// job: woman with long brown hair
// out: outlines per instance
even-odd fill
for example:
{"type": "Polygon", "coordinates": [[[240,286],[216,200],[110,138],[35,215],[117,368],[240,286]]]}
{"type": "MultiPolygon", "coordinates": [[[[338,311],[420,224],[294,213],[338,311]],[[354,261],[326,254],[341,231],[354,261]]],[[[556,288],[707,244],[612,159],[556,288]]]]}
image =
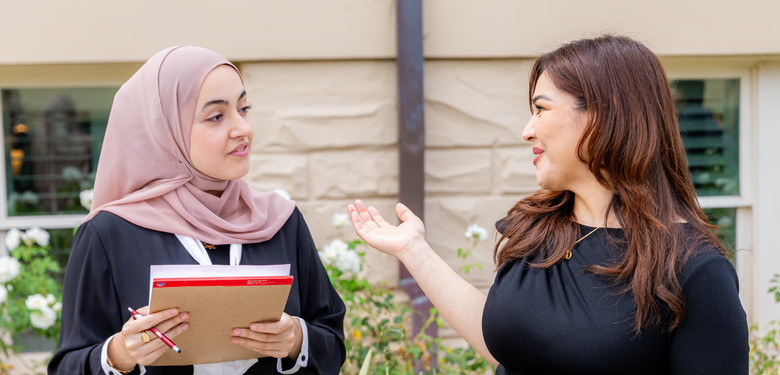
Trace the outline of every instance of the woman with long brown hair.
{"type": "Polygon", "coordinates": [[[386,222],[377,210],[358,201],[348,207],[357,234],[372,246],[401,260],[449,324],[481,354],[497,366],[498,374],[748,374],[748,333],[746,317],[738,296],[738,280],[733,267],[696,200],[695,190],[690,178],[668,81],[658,58],[642,44],[625,37],[610,35],[571,42],[539,58],[532,68],[529,89],[532,116],[522,133],[525,140],[532,143],[540,190],[518,202],[496,226],[502,235],[493,252],[498,274],[487,296],[456,274],[425,242],[423,223],[400,202],[395,209],[402,223],[396,227],[386,222]]]}

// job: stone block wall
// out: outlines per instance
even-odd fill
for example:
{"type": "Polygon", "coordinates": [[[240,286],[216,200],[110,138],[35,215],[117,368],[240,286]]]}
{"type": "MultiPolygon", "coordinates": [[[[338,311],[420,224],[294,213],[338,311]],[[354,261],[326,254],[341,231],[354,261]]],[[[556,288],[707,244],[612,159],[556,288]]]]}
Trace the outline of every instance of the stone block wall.
{"type": "MultiPolygon", "coordinates": [[[[391,219],[398,192],[397,124],[398,120],[396,66],[392,60],[351,61],[260,62],[240,64],[249,100],[255,132],[251,168],[246,180],[255,188],[263,191],[282,189],[288,192],[304,214],[319,249],[338,237],[347,240],[357,238],[350,226],[337,230],[331,223],[334,213],[346,213],[346,204],[359,197],[376,206],[391,219]]],[[[398,267],[395,259],[375,251],[368,251],[364,271],[373,281],[386,280],[395,284],[398,279],[398,267]]]]}
{"type": "MultiPolygon", "coordinates": [[[[398,120],[396,67],[394,61],[355,61],[259,62],[241,64],[255,128],[251,170],[246,180],[255,188],[261,190],[285,189],[303,211],[318,247],[322,248],[335,238],[352,239],[356,237],[351,227],[336,229],[330,224],[334,214],[345,212],[345,205],[357,197],[378,208],[389,221],[396,221],[394,206],[398,199],[398,167],[397,132],[398,120]]],[[[494,278],[493,247],[498,238],[494,225],[517,200],[537,189],[530,143],[523,141],[521,133],[529,116],[527,85],[531,59],[496,59],[492,60],[428,60],[425,66],[425,218],[428,240],[436,251],[456,270],[467,264],[480,263],[483,269],[474,268],[463,276],[486,293],[494,278]],[[477,244],[468,260],[457,258],[457,249],[468,245],[464,233],[471,223],[488,229],[488,239],[477,244]]],[[[369,279],[398,285],[398,265],[396,259],[368,249],[364,273],[369,279]]],[[[455,338],[456,334],[446,326],[439,333],[446,338],[455,338]]],[[[452,340],[454,345],[463,345],[457,340],[452,340]]]]}
{"type": "MultiPolygon", "coordinates": [[[[519,199],[537,189],[530,144],[522,140],[522,131],[529,117],[528,94],[528,77],[532,61],[521,59],[501,60],[432,60],[425,64],[425,116],[426,138],[425,173],[425,218],[428,241],[439,254],[477,288],[487,293],[494,277],[493,249],[499,237],[494,225],[519,199]],[[464,234],[470,224],[476,224],[488,230],[488,239],[475,245],[469,258],[464,260],[457,257],[457,249],[469,246],[464,234]],[[482,268],[472,268],[466,275],[461,267],[474,263],[482,264],[482,268]]],[[[439,334],[450,346],[464,346],[465,342],[447,325],[439,329],[439,334]]]]}
{"type": "Polygon", "coordinates": [[[472,270],[466,277],[479,288],[486,290],[492,282],[494,267],[492,257],[493,247],[497,239],[494,223],[519,199],[537,188],[530,144],[522,140],[522,130],[529,117],[527,85],[531,61],[520,59],[505,60],[432,60],[425,64],[425,98],[426,154],[425,158],[426,190],[426,223],[429,242],[456,270],[464,263],[479,263],[483,265],[482,270],[472,270]],[[464,234],[469,224],[476,224],[488,230],[489,239],[476,245],[469,260],[457,259],[457,248],[467,245],[464,234]]]}

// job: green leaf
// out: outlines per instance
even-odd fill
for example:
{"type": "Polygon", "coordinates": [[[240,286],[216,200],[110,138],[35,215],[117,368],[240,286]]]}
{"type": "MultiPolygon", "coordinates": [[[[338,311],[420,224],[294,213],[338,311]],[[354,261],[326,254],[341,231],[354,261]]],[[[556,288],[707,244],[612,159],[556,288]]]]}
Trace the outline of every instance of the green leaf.
{"type": "Polygon", "coordinates": [[[374,348],[370,348],[367,354],[364,359],[360,370],[359,375],[366,375],[368,372],[371,360],[373,349],[374,348]]]}

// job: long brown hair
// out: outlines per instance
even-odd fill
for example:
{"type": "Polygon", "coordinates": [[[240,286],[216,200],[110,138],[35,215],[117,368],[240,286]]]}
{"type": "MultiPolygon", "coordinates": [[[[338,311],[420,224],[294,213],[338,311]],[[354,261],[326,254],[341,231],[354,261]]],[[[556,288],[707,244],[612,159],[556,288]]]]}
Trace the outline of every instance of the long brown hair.
{"type": "MultiPolygon", "coordinates": [[[[691,181],[668,80],[657,56],[642,44],[627,37],[607,35],[596,38],[574,41],[540,57],[532,67],[528,98],[532,98],[540,74],[546,73],[557,88],[573,96],[577,101],[576,107],[587,112],[587,123],[577,147],[577,154],[603,186],[613,192],[607,215],[612,210],[623,229],[626,252],[614,265],[588,267],[589,272],[611,276],[624,293],[631,293],[636,301],[634,330],[639,333],[644,326],[663,323],[663,304],[674,314],[667,328],[672,331],[685,318],[685,304],[677,275],[694,250],[706,242],[725,254],[697,201],[694,187],[691,181]],[[689,223],[688,227],[678,224],[681,220],[689,223]]],[[[581,234],[573,216],[574,193],[567,191],[549,191],[541,190],[512,206],[502,225],[502,235],[494,250],[494,259],[498,267],[517,258],[532,257],[531,267],[547,268],[559,262],[581,234]]]]}

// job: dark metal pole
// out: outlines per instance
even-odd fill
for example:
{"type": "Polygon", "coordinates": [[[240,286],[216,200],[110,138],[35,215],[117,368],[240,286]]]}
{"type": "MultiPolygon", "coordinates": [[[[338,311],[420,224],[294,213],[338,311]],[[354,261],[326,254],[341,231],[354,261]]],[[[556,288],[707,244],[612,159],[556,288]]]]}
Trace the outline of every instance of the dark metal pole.
{"type": "MultiPolygon", "coordinates": [[[[419,217],[424,219],[424,93],[423,88],[424,66],[422,18],[422,0],[397,0],[397,58],[399,101],[399,199],[419,217]]],[[[402,263],[400,269],[400,284],[410,297],[412,308],[416,311],[413,321],[413,335],[420,331],[432,305],[402,263]]],[[[425,332],[432,336],[437,337],[437,325],[431,324],[425,332]]]]}

